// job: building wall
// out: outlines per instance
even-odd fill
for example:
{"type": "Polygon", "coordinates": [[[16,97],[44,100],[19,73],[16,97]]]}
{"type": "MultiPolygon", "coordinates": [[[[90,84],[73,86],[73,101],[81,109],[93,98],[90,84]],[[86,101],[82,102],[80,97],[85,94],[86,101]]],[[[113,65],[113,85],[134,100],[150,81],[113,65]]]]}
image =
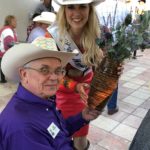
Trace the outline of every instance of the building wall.
{"type": "Polygon", "coordinates": [[[17,19],[17,30],[16,28],[18,36],[18,37],[20,41],[25,41],[26,37],[26,30],[27,26],[29,23],[29,19],[33,13],[35,8],[36,7],[39,2],[40,4],[40,0],[0,0],[0,27],[2,27],[4,23],[4,18],[8,15],[15,15],[17,19]]]}
{"type": "MultiPolygon", "coordinates": [[[[25,41],[26,37],[26,29],[29,23],[29,21],[34,11],[34,10],[39,3],[41,3],[42,0],[0,0],[0,27],[2,27],[4,22],[4,18],[8,15],[15,15],[17,19],[17,31],[18,37],[20,41],[25,41]]],[[[58,11],[59,6],[57,5],[53,2],[52,4],[54,7],[55,11],[58,11]]],[[[150,10],[150,0],[147,0],[146,3],[149,8],[147,9],[150,10]]],[[[137,2],[139,0],[130,0],[133,2],[137,2]]],[[[119,0],[122,1],[127,1],[125,0],[119,0]]]]}

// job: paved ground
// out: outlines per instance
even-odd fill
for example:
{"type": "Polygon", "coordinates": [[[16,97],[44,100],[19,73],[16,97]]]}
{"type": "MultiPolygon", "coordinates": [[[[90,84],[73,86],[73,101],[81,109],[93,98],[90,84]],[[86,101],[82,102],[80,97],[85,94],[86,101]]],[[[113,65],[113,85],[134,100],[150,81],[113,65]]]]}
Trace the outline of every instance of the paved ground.
{"type": "MultiPolygon", "coordinates": [[[[90,139],[91,143],[90,150],[127,150],[136,132],[136,131],[145,115],[150,107],[150,90],[149,86],[150,82],[150,50],[147,50],[142,53],[139,50],[137,55],[138,55],[137,59],[132,59],[126,62],[124,72],[119,82],[119,96],[118,100],[119,112],[111,116],[108,116],[106,110],[103,113],[100,117],[91,123],[90,130],[88,138],[90,139]]],[[[2,110],[8,101],[8,100],[16,89],[17,85],[11,82],[4,84],[0,84],[0,111],[2,110]]]]}
{"type": "Polygon", "coordinates": [[[128,148],[136,132],[136,131],[147,112],[150,107],[150,86],[149,88],[150,82],[150,49],[148,50],[147,50],[142,53],[138,50],[137,59],[132,59],[125,63],[125,67],[124,72],[120,79],[119,84],[119,96],[118,100],[119,112],[111,116],[107,115],[106,109],[100,117],[91,123],[89,138],[91,142],[91,145],[90,150],[128,150],[128,148]]]}

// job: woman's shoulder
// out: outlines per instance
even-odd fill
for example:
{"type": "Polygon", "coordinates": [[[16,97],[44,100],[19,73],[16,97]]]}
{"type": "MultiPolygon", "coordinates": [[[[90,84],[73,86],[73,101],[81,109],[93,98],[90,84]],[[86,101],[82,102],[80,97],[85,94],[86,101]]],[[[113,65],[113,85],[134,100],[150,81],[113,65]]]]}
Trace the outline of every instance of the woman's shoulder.
{"type": "Polygon", "coordinates": [[[14,37],[14,31],[10,28],[12,27],[6,26],[4,27],[0,30],[0,37],[2,34],[2,38],[6,38],[8,36],[14,37]]]}

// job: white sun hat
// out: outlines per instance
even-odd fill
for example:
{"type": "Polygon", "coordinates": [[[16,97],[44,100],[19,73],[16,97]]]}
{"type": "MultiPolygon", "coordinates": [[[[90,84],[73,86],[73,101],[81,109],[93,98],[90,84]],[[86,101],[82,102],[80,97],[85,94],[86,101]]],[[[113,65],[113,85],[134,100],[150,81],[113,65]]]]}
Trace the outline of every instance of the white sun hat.
{"type": "Polygon", "coordinates": [[[53,0],[59,5],[66,5],[79,4],[86,4],[93,3],[93,5],[97,5],[102,2],[106,0],[53,0]]]}
{"type": "Polygon", "coordinates": [[[38,16],[33,19],[33,21],[47,24],[51,24],[55,21],[56,17],[56,14],[51,12],[42,12],[41,15],[38,16]]]}
{"type": "Polygon", "coordinates": [[[14,45],[13,47],[8,50],[7,50],[2,59],[1,66],[1,68],[3,72],[8,80],[17,81],[21,80],[20,79],[19,76],[18,69],[23,66],[27,63],[34,60],[44,58],[53,57],[57,58],[61,60],[62,67],[63,67],[68,63],[71,58],[77,54],[78,54],[78,51],[76,50],[72,51],[74,52],[59,51],[54,40],[55,39],[50,38],[40,37],[36,39],[31,43],[22,43],[14,45]]]}

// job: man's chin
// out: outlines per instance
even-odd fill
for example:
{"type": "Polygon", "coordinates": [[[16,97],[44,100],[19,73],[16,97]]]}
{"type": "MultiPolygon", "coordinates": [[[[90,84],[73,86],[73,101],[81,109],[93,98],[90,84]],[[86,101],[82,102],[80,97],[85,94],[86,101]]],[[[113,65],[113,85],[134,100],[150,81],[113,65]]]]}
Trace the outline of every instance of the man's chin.
{"type": "Polygon", "coordinates": [[[49,97],[56,95],[56,89],[55,91],[51,91],[50,93],[50,91],[45,94],[46,95],[49,97]]]}

